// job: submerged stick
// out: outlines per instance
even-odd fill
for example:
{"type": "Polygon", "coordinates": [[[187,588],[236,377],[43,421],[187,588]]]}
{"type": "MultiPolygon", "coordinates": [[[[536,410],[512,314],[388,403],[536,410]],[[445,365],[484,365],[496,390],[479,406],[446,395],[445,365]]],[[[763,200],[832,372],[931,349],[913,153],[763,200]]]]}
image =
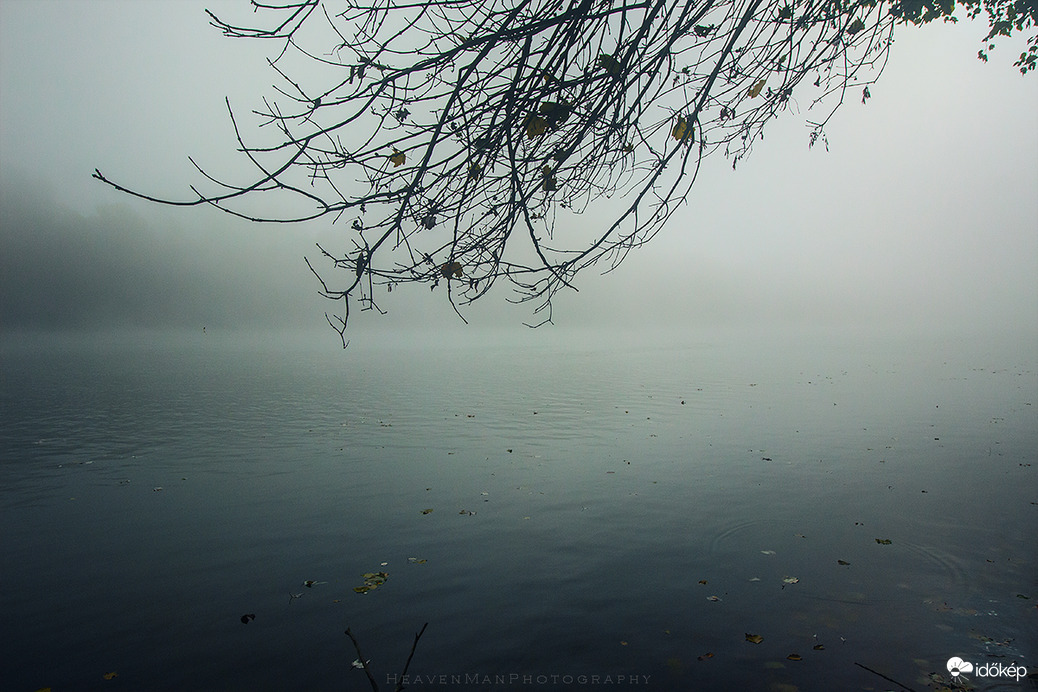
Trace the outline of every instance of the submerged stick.
{"type": "Polygon", "coordinates": [[[400,692],[405,689],[403,681],[406,677],[407,672],[410,665],[417,646],[418,642],[428,625],[427,621],[423,626],[420,631],[416,633],[415,638],[401,674],[398,679],[397,685],[394,692],[400,692]]]}
{"type": "Polygon", "coordinates": [[[358,642],[348,627],[345,631],[345,633],[351,640],[358,655],[359,659],[371,685],[373,692],[378,692],[378,688],[377,683],[368,666],[367,661],[362,653],[358,642]]]}
{"type": "Polygon", "coordinates": [[[903,684],[898,681],[891,678],[860,663],[856,662],[855,661],[855,665],[860,667],[874,674],[898,685],[909,692],[915,692],[913,689],[903,684]]]}

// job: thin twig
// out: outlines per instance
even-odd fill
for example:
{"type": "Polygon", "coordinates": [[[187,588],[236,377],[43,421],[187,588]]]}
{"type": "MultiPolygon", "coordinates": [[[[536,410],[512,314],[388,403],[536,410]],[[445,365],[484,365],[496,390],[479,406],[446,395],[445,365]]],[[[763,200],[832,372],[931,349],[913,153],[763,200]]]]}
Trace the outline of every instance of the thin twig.
{"type": "Polygon", "coordinates": [[[358,642],[348,627],[345,631],[345,633],[351,640],[358,655],[359,659],[371,685],[373,692],[378,692],[378,685],[368,665],[367,661],[362,653],[358,642]]]}
{"type": "Polygon", "coordinates": [[[420,631],[416,633],[412,646],[404,667],[398,679],[397,685],[394,692],[400,692],[405,689],[404,681],[409,667],[419,640],[428,625],[427,621],[423,626],[420,631]]]}
{"type": "Polygon", "coordinates": [[[855,665],[860,667],[874,674],[898,685],[909,692],[915,692],[913,689],[907,686],[902,683],[872,669],[860,663],[856,662],[855,661],[855,665]]]}

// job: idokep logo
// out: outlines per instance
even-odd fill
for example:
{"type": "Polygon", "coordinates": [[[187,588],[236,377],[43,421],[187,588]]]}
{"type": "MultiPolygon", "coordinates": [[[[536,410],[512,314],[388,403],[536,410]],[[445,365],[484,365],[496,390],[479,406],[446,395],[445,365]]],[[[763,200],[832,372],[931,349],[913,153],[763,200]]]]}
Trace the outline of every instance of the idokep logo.
{"type": "Polygon", "coordinates": [[[947,668],[953,679],[966,679],[966,673],[972,673],[978,677],[992,678],[997,677],[1013,677],[1018,682],[1028,674],[1025,666],[1011,665],[1007,666],[1000,663],[990,663],[975,665],[958,657],[952,657],[947,662],[947,668]]]}

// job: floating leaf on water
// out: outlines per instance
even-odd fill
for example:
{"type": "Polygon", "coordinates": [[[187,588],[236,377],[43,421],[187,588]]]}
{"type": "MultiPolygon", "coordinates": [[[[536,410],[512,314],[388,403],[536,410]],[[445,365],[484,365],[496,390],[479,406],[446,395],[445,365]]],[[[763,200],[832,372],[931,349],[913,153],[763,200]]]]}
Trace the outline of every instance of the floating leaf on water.
{"type": "Polygon", "coordinates": [[[432,512],[434,510],[431,508],[426,508],[428,509],[424,509],[420,512],[424,515],[426,515],[432,512]]]}
{"type": "Polygon", "coordinates": [[[763,641],[763,637],[757,634],[745,633],[745,640],[751,643],[758,644],[763,641]]]}
{"type": "Polygon", "coordinates": [[[425,564],[428,560],[424,558],[411,557],[407,558],[409,563],[418,564],[425,564]]]}
{"type": "Polygon", "coordinates": [[[824,650],[824,645],[820,644],[815,644],[812,648],[817,651],[824,650]]]}
{"type": "Polygon", "coordinates": [[[762,580],[758,577],[754,577],[749,579],[750,582],[759,582],[762,580]]]}
{"type": "Polygon", "coordinates": [[[623,646],[627,646],[628,644],[628,642],[626,641],[622,641],[619,643],[623,646]]]}
{"type": "Polygon", "coordinates": [[[1021,599],[1030,600],[1029,597],[1023,594],[1017,592],[1016,597],[1021,599]]]}
{"type": "Polygon", "coordinates": [[[707,580],[703,579],[705,580],[699,580],[698,583],[704,585],[708,584],[707,580]]]}
{"type": "Polygon", "coordinates": [[[707,597],[707,600],[710,601],[715,602],[719,602],[720,598],[715,595],[714,595],[707,597]]]}
{"type": "Polygon", "coordinates": [[[364,585],[353,588],[356,593],[366,593],[384,584],[388,578],[388,574],[383,571],[378,572],[369,572],[362,575],[364,579],[364,585]]]}
{"type": "Polygon", "coordinates": [[[794,661],[801,661],[802,657],[798,654],[796,653],[792,653],[787,656],[788,661],[789,660],[794,661]]]}
{"type": "Polygon", "coordinates": [[[838,559],[838,564],[844,566],[845,566],[852,564],[848,562],[841,559],[838,559]]]}
{"type": "Polygon", "coordinates": [[[697,660],[702,661],[712,658],[715,655],[711,652],[708,652],[704,654],[697,657],[697,660]]]}
{"type": "Polygon", "coordinates": [[[784,584],[795,584],[799,582],[799,578],[795,577],[787,576],[782,579],[784,584]]]}
{"type": "Polygon", "coordinates": [[[110,673],[105,673],[102,677],[106,680],[111,680],[118,676],[117,672],[108,672],[110,673]]]}
{"type": "Polygon", "coordinates": [[[777,553],[773,550],[762,550],[760,551],[762,554],[769,555],[774,555],[777,553]]]}
{"type": "Polygon", "coordinates": [[[891,539],[883,539],[877,538],[875,539],[876,543],[883,545],[889,545],[892,543],[891,539]]]}
{"type": "Polygon", "coordinates": [[[243,624],[247,624],[256,618],[256,614],[243,614],[240,619],[243,624]]]}

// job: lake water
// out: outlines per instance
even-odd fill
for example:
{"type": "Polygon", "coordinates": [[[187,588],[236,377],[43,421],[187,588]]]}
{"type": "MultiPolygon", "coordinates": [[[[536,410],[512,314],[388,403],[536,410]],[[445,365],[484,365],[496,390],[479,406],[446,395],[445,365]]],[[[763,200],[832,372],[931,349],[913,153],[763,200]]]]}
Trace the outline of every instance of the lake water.
{"type": "MultiPolygon", "coordinates": [[[[949,658],[1038,669],[1038,349],[1030,338],[994,347],[974,340],[716,333],[654,345],[648,339],[622,344],[582,338],[384,348],[352,344],[347,351],[200,336],[176,340],[5,343],[0,394],[0,690],[368,690],[345,628],[352,628],[381,689],[393,689],[419,629],[428,622],[409,669],[408,690],[840,690],[933,689],[949,658]]],[[[976,689],[1028,689],[1028,681],[970,675],[976,689]]]]}

